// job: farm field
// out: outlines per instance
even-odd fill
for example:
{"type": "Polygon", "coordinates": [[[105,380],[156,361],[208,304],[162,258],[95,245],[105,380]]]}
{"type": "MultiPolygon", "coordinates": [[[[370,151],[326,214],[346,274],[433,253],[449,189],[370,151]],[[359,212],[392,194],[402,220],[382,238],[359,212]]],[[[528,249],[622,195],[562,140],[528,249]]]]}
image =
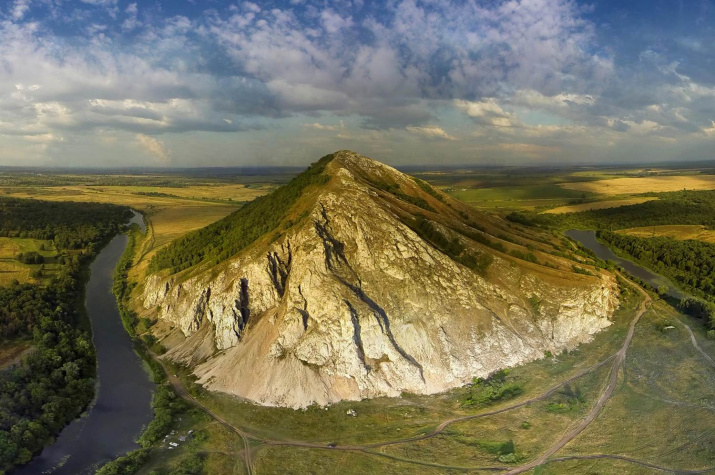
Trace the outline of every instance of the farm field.
{"type": "Polygon", "coordinates": [[[637,194],[651,192],[668,192],[684,190],[710,190],[715,189],[715,175],[695,175],[689,176],[674,175],[670,176],[612,178],[587,182],[563,183],[558,186],[569,190],[606,195],[614,195],[637,194]]]}
{"type": "MultiPolygon", "coordinates": [[[[141,243],[142,257],[141,264],[134,271],[144,271],[144,265],[158,249],[186,233],[203,227],[226,216],[247,202],[265,194],[278,185],[271,182],[250,183],[243,177],[244,183],[227,183],[223,180],[195,179],[174,176],[166,177],[155,176],[150,179],[143,177],[135,177],[137,182],[148,182],[152,186],[110,185],[62,185],[62,178],[54,178],[57,183],[50,186],[13,186],[0,188],[0,192],[7,196],[55,201],[97,202],[129,206],[145,214],[149,222],[150,230],[145,241],[141,243]],[[169,186],[159,186],[158,183],[164,183],[169,186]]],[[[4,259],[0,248],[0,283],[11,282],[14,278],[25,282],[33,269],[10,259],[4,259]]],[[[72,182],[82,179],[91,181],[89,177],[71,177],[65,179],[72,182]]],[[[132,180],[131,175],[112,178],[121,181],[132,180]]],[[[14,248],[7,246],[6,253],[12,253],[14,248]]],[[[263,180],[267,177],[256,177],[263,180]]]]}
{"type": "Polygon", "coordinates": [[[544,212],[558,214],[609,208],[641,203],[656,197],[634,196],[643,193],[687,190],[715,190],[715,176],[711,169],[623,168],[608,169],[537,169],[527,172],[508,169],[496,169],[485,171],[447,171],[421,172],[414,174],[433,186],[478,209],[506,214],[518,210],[544,212]]]}
{"type": "Polygon", "coordinates": [[[23,238],[14,238],[0,237],[0,286],[5,286],[16,280],[21,283],[30,282],[40,282],[49,278],[54,275],[55,267],[55,261],[57,253],[53,245],[52,241],[23,238]],[[16,259],[19,254],[28,252],[36,252],[45,258],[45,264],[25,264],[16,259]],[[35,274],[42,266],[42,275],[35,274]]]}
{"type": "Polygon", "coordinates": [[[604,209],[643,203],[649,201],[657,199],[656,197],[636,197],[632,198],[627,198],[616,200],[611,200],[597,201],[586,203],[564,206],[550,209],[544,212],[546,213],[553,214],[559,214],[572,213],[590,210],[604,209]]]}
{"type": "Polygon", "coordinates": [[[715,231],[706,229],[704,226],[694,225],[665,225],[663,226],[641,227],[625,229],[617,231],[620,233],[643,238],[647,238],[655,236],[667,237],[679,240],[698,240],[711,243],[715,243],[715,231]]]}
{"type": "Polygon", "coordinates": [[[463,188],[451,187],[444,190],[457,199],[473,206],[484,209],[493,208],[512,208],[516,207],[529,209],[553,206],[574,200],[593,198],[593,194],[564,189],[553,185],[544,184],[540,185],[511,186],[488,188],[463,188]]]}

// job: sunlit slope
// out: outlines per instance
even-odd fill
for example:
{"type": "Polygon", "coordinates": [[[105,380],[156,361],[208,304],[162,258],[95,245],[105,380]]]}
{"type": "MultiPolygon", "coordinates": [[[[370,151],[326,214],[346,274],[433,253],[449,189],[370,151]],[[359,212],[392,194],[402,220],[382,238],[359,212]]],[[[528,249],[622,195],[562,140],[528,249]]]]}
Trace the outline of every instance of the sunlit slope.
{"type": "Polygon", "coordinates": [[[579,267],[566,258],[555,238],[481,213],[388,166],[348,151],[339,151],[320,160],[286,186],[212,225],[181,239],[156,256],[143,293],[147,316],[157,312],[170,336],[165,341],[171,348],[167,357],[192,364],[205,387],[236,394],[267,405],[301,406],[374,396],[440,392],[501,368],[541,357],[547,352],[577,345],[607,325],[618,300],[616,281],[607,272],[579,267]]]}

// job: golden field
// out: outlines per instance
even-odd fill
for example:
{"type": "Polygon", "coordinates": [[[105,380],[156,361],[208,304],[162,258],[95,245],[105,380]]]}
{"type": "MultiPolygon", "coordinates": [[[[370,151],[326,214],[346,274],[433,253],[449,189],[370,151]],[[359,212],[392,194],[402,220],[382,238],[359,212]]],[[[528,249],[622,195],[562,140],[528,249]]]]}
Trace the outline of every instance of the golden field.
{"type": "Polygon", "coordinates": [[[649,238],[655,236],[659,236],[668,237],[679,240],[698,240],[713,243],[715,243],[715,231],[706,229],[704,226],[696,225],[665,225],[661,226],[655,226],[631,228],[618,231],[620,233],[643,238],[649,238]]]}
{"type": "Polygon", "coordinates": [[[650,192],[668,192],[684,190],[715,190],[715,175],[680,176],[665,176],[622,178],[616,178],[585,182],[563,183],[558,185],[566,189],[605,195],[629,195],[650,192]]]}
{"type": "Polygon", "coordinates": [[[555,214],[559,214],[570,213],[593,210],[612,208],[642,203],[657,199],[656,197],[635,197],[619,200],[611,200],[599,201],[574,205],[562,206],[545,211],[544,213],[555,214]]]}

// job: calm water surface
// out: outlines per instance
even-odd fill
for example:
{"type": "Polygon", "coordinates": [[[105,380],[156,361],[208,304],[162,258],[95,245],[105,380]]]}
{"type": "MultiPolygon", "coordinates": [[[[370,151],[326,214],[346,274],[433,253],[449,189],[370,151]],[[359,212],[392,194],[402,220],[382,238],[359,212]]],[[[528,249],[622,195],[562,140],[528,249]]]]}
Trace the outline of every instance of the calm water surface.
{"type": "Polygon", "coordinates": [[[665,277],[655,273],[631,261],[622,258],[618,256],[608,247],[596,239],[595,231],[569,230],[565,234],[593,252],[600,258],[604,260],[611,260],[624,269],[630,274],[643,280],[656,289],[660,286],[664,286],[668,287],[668,295],[675,298],[680,299],[687,297],[687,294],[679,291],[671,281],[665,277]]]}
{"type": "MultiPolygon", "coordinates": [[[[129,451],[140,448],[134,441],[154,416],[150,404],[155,388],[140,358],[135,352],[130,338],[123,328],[114,296],[111,292],[115,267],[128,243],[127,235],[118,235],[100,253],[91,265],[91,276],[86,288],[86,306],[92,326],[94,343],[97,350],[97,393],[95,402],[83,417],[74,421],[64,429],[54,444],[45,448],[31,463],[13,472],[22,475],[36,475],[44,473],[56,475],[74,475],[93,474],[99,465],[129,451]]],[[[137,223],[143,231],[145,227],[141,215],[135,212],[132,223],[137,223]]]]}

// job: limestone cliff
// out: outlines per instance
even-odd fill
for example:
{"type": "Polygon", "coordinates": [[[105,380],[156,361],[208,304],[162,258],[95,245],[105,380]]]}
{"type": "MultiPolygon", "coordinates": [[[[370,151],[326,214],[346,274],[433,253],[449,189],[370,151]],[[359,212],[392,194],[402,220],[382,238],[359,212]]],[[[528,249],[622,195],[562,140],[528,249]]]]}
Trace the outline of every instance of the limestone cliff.
{"type": "Polygon", "coordinates": [[[146,278],[143,306],[182,333],[165,357],[191,363],[200,383],[209,389],[234,394],[263,404],[295,407],[380,396],[397,396],[403,391],[425,394],[441,392],[502,368],[542,357],[545,350],[556,352],[588,340],[594,333],[607,326],[619,299],[614,276],[591,269],[595,276],[572,274],[570,261],[547,253],[554,250],[548,235],[534,236],[512,224],[477,212],[390,167],[351,152],[341,151],[325,166],[326,183],[304,190],[279,228],[257,240],[226,262],[205,262],[173,275],[164,270],[146,278]]]}

